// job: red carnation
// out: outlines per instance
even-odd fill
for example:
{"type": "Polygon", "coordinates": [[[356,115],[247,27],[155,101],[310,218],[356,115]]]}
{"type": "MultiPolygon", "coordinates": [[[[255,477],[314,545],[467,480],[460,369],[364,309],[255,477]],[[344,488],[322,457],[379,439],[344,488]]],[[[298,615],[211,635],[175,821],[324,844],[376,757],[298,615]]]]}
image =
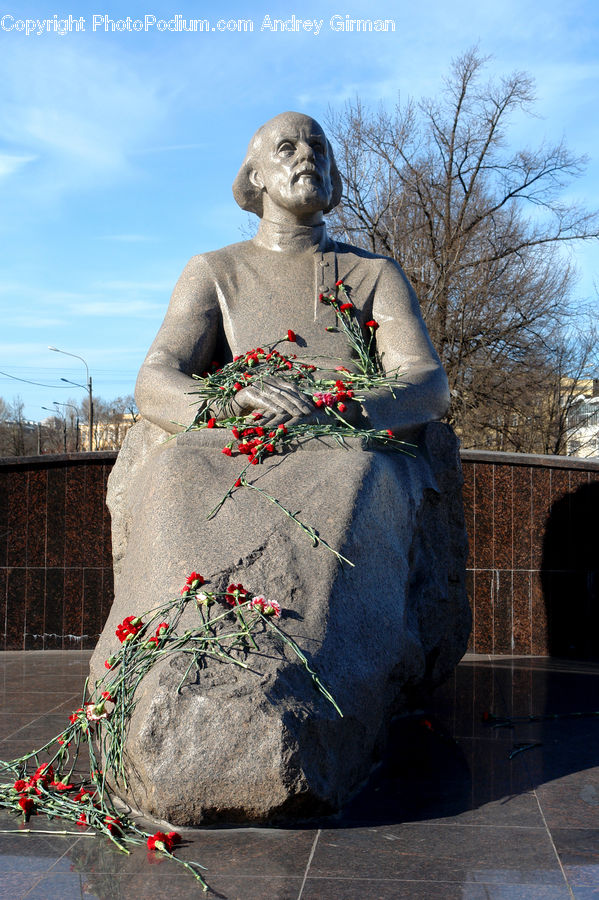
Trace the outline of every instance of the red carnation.
{"type": "Polygon", "coordinates": [[[53,781],[50,786],[57,790],[61,792],[66,791],[73,790],[75,785],[70,784],[66,784],[63,782],[59,782],[53,781]]]}
{"type": "Polygon", "coordinates": [[[26,815],[29,815],[33,813],[35,809],[35,804],[33,799],[23,796],[19,798],[18,804],[26,815]]]}
{"type": "Polygon", "coordinates": [[[374,331],[378,329],[379,325],[379,323],[374,320],[370,320],[365,323],[365,326],[373,330],[374,331]]]}
{"type": "Polygon", "coordinates": [[[131,641],[143,627],[144,624],[140,618],[135,616],[127,616],[117,627],[115,634],[121,643],[131,641]]]}
{"type": "Polygon", "coordinates": [[[287,340],[290,342],[295,343],[296,341],[296,335],[294,331],[290,329],[289,329],[287,333],[287,340]]]}
{"type": "Polygon", "coordinates": [[[225,600],[229,605],[234,606],[244,602],[247,597],[247,591],[241,583],[235,584],[233,583],[228,586],[225,596],[225,600]]]}
{"type": "MultiPolygon", "coordinates": [[[[199,586],[203,585],[205,581],[204,577],[200,574],[194,571],[188,577],[185,583],[187,587],[194,589],[199,586]]],[[[161,628],[163,624],[168,627],[167,623],[162,623],[161,628]]]]}
{"type": "Polygon", "coordinates": [[[18,779],[14,784],[13,786],[16,791],[21,792],[27,789],[27,783],[26,781],[22,779],[18,779]]]}
{"type": "Polygon", "coordinates": [[[113,834],[116,829],[117,832],[120,831],[121,822],[118,818],[108,815],[107,815],[105,819],[105,824],[109,832],[113,834]]]}
{"type": "Polygon", "coordinates": [[[207,428],[214,428],[216,423],[216,419],[213,417],[212,417],[208,420],[207,424],[207,428]]]}
{"type": "Polygon", "coordinates": [[[149,836],[147,841],[147,845],[150,850],[165,850],[170,853],[181,840],[181,837],[178,833],[173,831],[166,834],[159,831],[153,835],[149,836]]]}
{"type": "Polygon", "coordinates": [[[353,309],[353,305],[350,301],[345,303],[341,304],[340,308],[339,306],[340,311],[347,311],[353,309]]]}
{"type": "Polygon", "coordinates": [[[336,281],[335,284],[336,287],[339,287],[343,285],[343,279],[340,279],[336,281]]]}

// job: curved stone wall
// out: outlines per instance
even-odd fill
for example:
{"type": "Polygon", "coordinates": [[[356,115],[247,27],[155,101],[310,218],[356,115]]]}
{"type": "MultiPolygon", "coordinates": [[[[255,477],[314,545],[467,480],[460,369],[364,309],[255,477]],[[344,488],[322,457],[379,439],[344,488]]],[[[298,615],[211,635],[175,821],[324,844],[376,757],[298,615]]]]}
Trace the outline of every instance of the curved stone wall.
{"type": "MultiPolygon", "coordinates": [[[[587,659],[599,655],[599,552],[599,459],[590,460],[463,450],[465,516],[470,544],[468,578],[474,625],[469,648],[478,653],[573,656],[587,659]]],[[[117,454],[112,452],[0,459],[0,650],[93,648],[112,602],[110,519],[104,503],[107,478],[117,454]]]]}

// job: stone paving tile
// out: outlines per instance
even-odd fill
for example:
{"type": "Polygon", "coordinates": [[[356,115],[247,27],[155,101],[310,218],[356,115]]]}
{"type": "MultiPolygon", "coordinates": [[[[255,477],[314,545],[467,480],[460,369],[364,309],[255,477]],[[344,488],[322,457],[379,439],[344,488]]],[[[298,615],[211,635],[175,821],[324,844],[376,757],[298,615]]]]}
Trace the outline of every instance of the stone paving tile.
{"type": "Polygon", "coordinates": [[[79,900],[83,897],[93,900],[159,900],[197,900],[202,897],[211,900],[297,900],[302,882],[301,878],[263,877],[220,877],[212,880],[210,892],[204,893],[189,874],[155,872],[148,870],[136,875],[109,876],[92,873],[49,874],[38,881],[28,893],[12,895],[9,900],[16,900],[25,897],[29,900],[79,900]]]}
{"type": "Polygon", "coordinates": [[[40,880],[40,873],[6,872],[3,868],[0,880],[0,900],[20,900],[26,896],[29,892],[40,880]]]}
{"type": "Polygon", "coordinates": [[[405,880],[312,878],[307,878],[300,900],[571,900],[571,895],[566,887],[528,884],[489,884],[409,881],[405,880]]]}
{"type": "MultiPolygon", "coordinates": [[[[310,855],[316,832],[311,830],[299,831],[249,828],[210,830],[179,829],[185,842],[177,851],[177,856],[182,859],[199,863],[205,867],[211,878],[218,876],[236,877],[253,876],[303,877],[310,855]]],[[[125,856],[106,840],[81,840],[70,851],[70,858],[76,869],[111,876],[119,874],[130,875],[147,870],[149,857],[152,871],[179,872],[177,865],[148,852],[144,846],[135,846],[129,856],[125,856]]]]}
{"type": "Polygon", "coordinates": [[[380,877],[426,881],[545,884],[564,885],[564,879],[547,832],[541,828],[479,826],[468,829],[454,825],[437,825],[425,823],[340,831],[323,831],[316,847],[308,875],[380,877]]]}
{"type": "MultiPolygon", "coordinates": [[[[427,713],[397,721],[388,752],[367,786],[340,815],[292,829],[184,829],[188,841],[180,855],[207,865],[207,878],[217,896],[229,900],[296,900],[342,900],[404,900],[525,900],[599,899],[599,768],[597,762],[599,719],[564,719],[494,730],[483,722],[483,711],[521,715],[542,711],[573,712],[590,703],[596,709],[599,666],[550,660],[468,658],[439,692],[427,713]],[[540,739],[542,746],[508,759],[516,741],[540,739]],[[323,829],[314,848],[317,825],[323,829]]],[[[203,896],[190,875],[166,859],[150,858],[142,846],[126,857],[104,840],[73,835],[0,835],[0,897],[62,898],[89,896],[108,900],[203,896]]],[[[79,705],[90,652],[0,653],[0,758],[13,758],[61,731],[67,713],[79,705]]],[[[63,824],[39,818],[28,823],[35,830],[59,831],[63,824]]],[[[0,831],[16,826],[13,815],[0,812],[0,831]]]]}
{"type": "Polygon", "coordinates": [[[552,836],[567,879],[571,886],[586,886],[599,889],[599,827],[597,828],[558,828],[552,829],[552,836]]]}
{"type": "Polygon", "coordinates": [[[535,792],[547,823],[551,831],[558,828],[591,829],[599,829],[599,767],[592,769],[586,768],[581,771],[572,772],[560,779],[539,785],[535,792]]]}

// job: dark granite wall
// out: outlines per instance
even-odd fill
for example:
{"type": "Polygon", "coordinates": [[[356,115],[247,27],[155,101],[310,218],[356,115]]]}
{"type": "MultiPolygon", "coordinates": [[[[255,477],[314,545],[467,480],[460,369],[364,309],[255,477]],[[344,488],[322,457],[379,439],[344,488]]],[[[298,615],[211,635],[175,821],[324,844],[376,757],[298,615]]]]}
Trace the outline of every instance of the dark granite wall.
{"type": "Polygon", "coordinates": [[[571,656],[581,658],[599,658],[599,461],[463,450],[464,504],[470,551],[468,567],[469,594],[473,611],[473,628],[469,649],[479,653],[571,656]]]}
{"type": "Polygon", "coordinates": [[[1,460],[0,466],[0,649],[76,649],[94,647],[112,601],[112,572],[109,515],[105,505],[106,481],[115,459],[115,453],[84,453],[59,456],[1,460]]]}
{"type": "MultiPolygon", "coordinates": [[[[599,516],[599,461],[463,451],[464,503],[470,546],[468,577],[474,624],[470,649],[480,653],[577,656],[586,658],[599,655],[599,516]]],[[[95,643],[112,601],[112,580],[109,515],[104,504],[106,481],[116,454],[109,452],[0,460],[0,649],[48,649],[92,647],[95,643]]]]}

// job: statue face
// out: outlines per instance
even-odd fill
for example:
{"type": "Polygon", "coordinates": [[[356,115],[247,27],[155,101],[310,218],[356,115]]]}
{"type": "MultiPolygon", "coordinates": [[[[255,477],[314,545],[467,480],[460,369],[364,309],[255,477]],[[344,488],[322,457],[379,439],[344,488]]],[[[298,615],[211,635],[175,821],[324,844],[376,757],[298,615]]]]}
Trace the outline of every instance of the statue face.
{"type": "Polygon", "coordinates": [[[274,205],[300,219],[326,209],[331,202],[333,190],[331,178],[327,140],[320,126],[311,118],[296,114],[282,114],[268,124],[260,138],[256,169],[251,176],[254,184],[263,189],[268,198],[274,205]]]}

